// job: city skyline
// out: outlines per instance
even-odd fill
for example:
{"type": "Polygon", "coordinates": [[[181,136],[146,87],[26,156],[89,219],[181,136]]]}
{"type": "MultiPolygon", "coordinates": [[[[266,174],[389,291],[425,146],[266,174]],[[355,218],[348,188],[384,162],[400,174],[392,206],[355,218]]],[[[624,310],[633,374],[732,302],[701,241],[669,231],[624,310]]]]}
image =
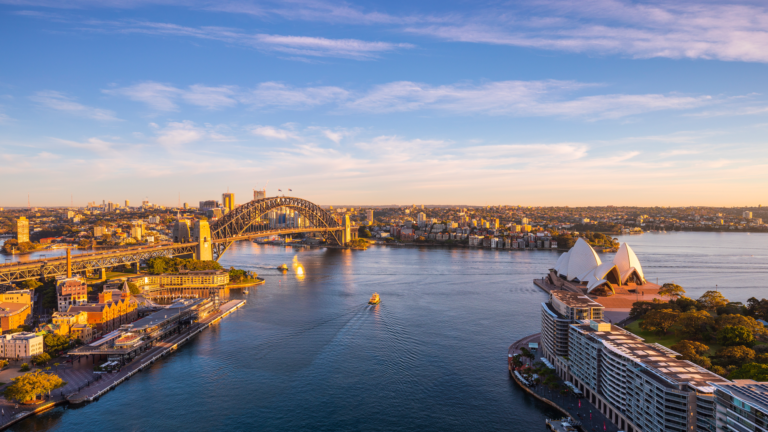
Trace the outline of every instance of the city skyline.
{"type": "Polygon", "coordinates": [[[318,203],[350,205],[519,205],[757,206],[768,182],[767,99],[763,92],[768,52],[768,8],[760,2],[715,2],[541,1],[523,5],[389,2],[385,4],[307,2],[235,2],[178,4],[164,1],[124,1],[105,5],[91,1],[57,2],[13,0],[0,2],[2,48],[10,67],[0,75],[0,180],[5,187],[0,207],[47,206],[83,206],[90,201],[149,202],[167,206],[190,203],[219,198],[229,189],[238,205],[253,197],[253,189],[267,188],[267,196],[277,195],[277,189],[318,203]]]}

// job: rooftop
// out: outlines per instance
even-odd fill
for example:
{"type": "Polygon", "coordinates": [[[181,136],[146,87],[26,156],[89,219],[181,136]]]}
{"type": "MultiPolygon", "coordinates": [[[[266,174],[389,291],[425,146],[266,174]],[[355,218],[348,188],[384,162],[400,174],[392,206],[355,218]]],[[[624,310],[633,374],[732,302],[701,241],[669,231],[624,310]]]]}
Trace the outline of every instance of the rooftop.
{"type": "Polygon", "coordinates": [[[184,313],[208,300],[204,298],[199,299],[188,299],[174,302],[166,308],[134,322],[122,327],[129,331],[143,331],[162,324],[163,323],[174,318],[180,314],[184,313]]]}
{"type": "Polygon", "coordinates": [[[735,380],[732,382],[716,382],[710,383],[716,388],[728,394],[745,402],[754,407],[760,408],[761,411],[765,411],[768,406],[768,383],[762,382],[758,382],[751,380],[735,380]]]}
{"type": "Polygon", "coordinates": [[[29,304],[23,303],[18,303],[0,302],[0,316],[3,317],[11,316],[23,311],[24,310],[29,307],[29,304]]]}
{"type": "Polygon", "coordinates": [[[644,366],[650,372],[672,384],[685,384],[702,393],[714,393],[714,389],[709,383],[725,383],[729,381],[689,361],[675,359],[679,354],[667,348],[657,344],[647,344],[640,337],[611,324],[600,322],[600,332],[588,324],[572,324],[581,332],[587,334],[603,343],[607,348],[616,353],[632,360],[644,366]],[[610,330],[603,330],[604,326],[610,326],[610,330]]]}
{"type": "Polygon", "coordinates": [[[575,308],[592,307],[604,307],[600,304],[591,299],[586,295],[574,292],[562,290],[552,290],[550,293],[553,298],[563,303],[569,307],[575,308]]]}

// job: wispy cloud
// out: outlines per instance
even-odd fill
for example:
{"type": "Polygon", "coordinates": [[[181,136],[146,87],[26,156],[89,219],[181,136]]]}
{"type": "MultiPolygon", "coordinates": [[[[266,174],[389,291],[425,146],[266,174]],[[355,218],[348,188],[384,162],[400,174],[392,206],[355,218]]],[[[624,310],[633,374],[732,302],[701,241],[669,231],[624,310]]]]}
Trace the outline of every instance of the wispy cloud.
{"type": "Polygon", "coordinates": [[[495,115],[586,117],[594,119],[618,118],[641,113],[661,110],[697,108],[711,102],[711,96],[694,96],[651,94],[632,95],[622,94],[609,94],[579,97],[568,99],[568,94],[594,85],[567,81],[548,80],[544,81],[510,81],[494,82],[477,85],[461,84],[439,86],[410,82],[396,82],[377,86],[365,95],[347,103],[346,108],[372,112],[412,111],[422,109],[433,109],[465,114],[480,113],[495,115]]]}
{"type": "Polygon", "coordinates": [[[568,0],[542,0],[522,5],[483,9],[471,16],[465,16],[453,23],[409,26],[404,31],[451,41],[504,45],[584,53],[619,54],[637,58],[669,58],[712,59],[730,61],[768,62],[768,9],[764,5],[752,4],[668,2],[641,3],[624,0],[586,0],[575,3],[568,0]]]}
{"type": "Polygon", "coordinates": [[[156,142],[170,149],[175,149],[187,144],[189,144],[204,140],[208,141],[219,142],[235,141],[236,139],[223,133],[227,128],[222,126],[215,126],[207,124],[203,125],[198,125],[194,122],[187,120],[179,122],[169,122],[165,127],[161,128],[153,124],[157,131],[156,142]]]}
{"type": "Polygon", "coordinates": [[[357,39],[333,39],[321,37],[290,35],[283,35],[259,33],[253,34],[232,28],[208,26],[200,27],[191,27],[170,23],[131,20],[115,21],[101,21],[93,20],[85,23],[81,29],[90,31],[111,32],[129,34],[163,35],[212,40],[249,47],[265,51],[273,51],[298,56],[323,57],[336,57],[362,60],[376,58],[382,53],[402,49],[414,48],[413,44],[375,41],[365,41],[357,39]]]}
{"type": "Polygon", "coordinates": [[[286,140],[292,139],[293,141],[300,138],[293,132],[289,130],[284,129],[280,129],[270,126],[262,126],[258,125],[250,128],[250,132],[255,135],[271,139],[286,140]]]}
{"type": "Polygon", "coordinates": [[[109,110],[91,107],[75,102],[75,100],[58,91],[41,91],[30,97],[30,99],[47,108],[68,113],[82,117],[103,121],[114,121],[119,119],[115,117],[114,113],[109,110]]]}
{"type": "MultiPolygon", "coordinates": [[[[299,87],[276,82],[265,82],[251,89],[243,89],[233,86],[208,87],[197,84],[184,89],[156,82],[146,82],[126,87],[103,90],[108,94],[122,96],[145,103],[154,109],[164,111],[177,110],[179,101],[213,109],[243,104],[259,109],[307,109],[327,105],[333,110],[348,112],[386,113],[425,110],[435,110],[460,115],[480,114],[518,116],[522,117],[539,116],[579,117],[591,120],[612,119],[661,110],[687,110],[717,103],[711,96],[670,94],[605,94],[573,97],[574,92],[598,89],[602,85],[569,81],[544,80],[540,81],[502,81],[479,84],[465,83],[438,86],[406,81],[394,82],[376,86],[366,91],[359,91],[333,86],[319,86],[299,87]]],[[[335,142],[341,139],[340,132],[330,132],[325,136],[335,142]]]]}

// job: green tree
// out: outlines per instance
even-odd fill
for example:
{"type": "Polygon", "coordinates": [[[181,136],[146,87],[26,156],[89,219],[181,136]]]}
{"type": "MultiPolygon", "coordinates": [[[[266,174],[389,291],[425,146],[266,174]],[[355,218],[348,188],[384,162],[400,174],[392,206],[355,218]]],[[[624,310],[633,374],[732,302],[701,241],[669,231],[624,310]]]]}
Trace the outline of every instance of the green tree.
{"type": "Polygon", "coordinates": [[[683,340],[670,347],[675,351],[681,354],[681,359],[690,361],[707,369],[711,368],[711,360],[703,355],[709,350],[709,347],[698,342],[686,340],[683,340]]]}
{"type": "Polygon", "coordinates": [[[28,363],[22,363],[20,366],[20,371],[23,372],[27,372],[31,369],[28,363]]]}
{"type": "Polygon", "coordinates": [[[46,348],[46,352],[51,353],[55,355],[69,347],[70,341],[66,336],[53,334],[47,334],[44,339],[44,343],[46,348]]]}
{"type": "Polygon", "coordinates": [[[739,367],[744,364],[753,362],[756,353],[751,349],[745,346],[732,346],[730,347],[724,347],[717,351],[716,356],[718,364],[725,367],[732,365],[739,367]]]}
{"type": "Polygon", "coordinates": [[[672,283],[664,283],[657,293],[661,296],[666,296],[671,299],[680,297],[684,295],[685,291],[682,286],[672,283]]]}
{"type": "Polygon", "coordinates": [[[754,342],[754,337],[750,329],[741,325],[734,326],[725,326],[718,331],[717,336],[721,345],[726,346],[737,346],[741,345],[746,346],[751,346],[754,342]]]}
{"type": "Polygon", "coordinates": [[[719,307],[725,306],[728,304],[728,300],[722,294],[717,291],[707,291],[697,300],[701,308],[708,310],[715,310],[719,307]]]}
{"type": "Polygon", "coordinates": [[[728,315],[720,315],[715,321],[715,327],[719,330],[726,326],[743,326],[749,329],[756,338],[767,336],[768,332],[764,326],[756,320],[754,318],[742,315],[736,315],[730,314],[728,315]]]}
{"type": "Polygon", "coordinates": [[[42,283],[35,279],[29,279],[20,283],[20,288],[23,289],[29,290],[33,290],[43,285],[42,283]]]}
{"type": "Polygon", "coordinates": [[[128,284],[129,290],[132,295],[136,295],[141,294],[141,290],[137,285],[137,284],[132,282],[128,282],[128,284]]]}
{"type": "Polygon", "coordinates": [[[47,353],[44,352],[44,353],[34,356],[31,359],[33,363],[39,366],[44,364],[51,360],[51,356],[47,353]]]}
{"type": "Polygon", "coordinates": [[[698,305],[697,301],[688,297],[684,296],[680,296],[675,300],[675,304],[679,307],[681,311],[690,311],[691,309],[696,310],[698,305]]]}
{"type": "Polygon", "coordinates": [[[708,312],[704,311],[693,311],[689,312],[685,312],[680,315],[676,324],[680,327],[681,332],[687,336],[694,337],[700,334],[705,327],[714,323],[714,320],[708,312]]]}
{"type": "Polygon", "coordinates": [[[669,309],[663,309],[661,310],[655,310],[647,313],[640,324],[640,328],[644,330],[654,332],[666,334],[670,327],[674,326],[680,314],[679,312],[669,309]]]}
{"type": "Polygon", "coordinates": [[[737,379],[749,379],[760,382],[768,381],[768,364],[748,363],[733,371],[727,377],[732,380],[737,379]]]}
{"type": "Polygon", "coordinates": [[[14,379],[11,385],[5,389],[4,395],[7,399],[19,402],[24,402],[34,400],[40,395],[47,393],[57,388],[63,387],[66,383],[61,378],[54,374],[48,374],[39,370],[34,372],[25,374],[14,379]]]}
{"type": "Polygon", "coordinates": [[[716,365],[715,365],[710,368],[710,371],[720,376],[724,377],[727,375],[727,371],[723,367],[716,365]]]}

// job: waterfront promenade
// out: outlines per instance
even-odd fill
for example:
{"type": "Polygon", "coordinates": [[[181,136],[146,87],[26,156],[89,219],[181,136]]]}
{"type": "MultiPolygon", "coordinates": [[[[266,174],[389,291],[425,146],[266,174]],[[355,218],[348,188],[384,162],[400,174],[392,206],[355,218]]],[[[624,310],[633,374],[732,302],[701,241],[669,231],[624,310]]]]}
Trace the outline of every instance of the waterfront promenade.
{"type": "MultiPolygon", "coordinates": [[[[618,432],[619,428],[606,417],[586,398],[578,398],[571,393],[564,395],[557,390],[553,390],[542,384],[528,387],[518,380],[512,372],[511,359],[513,355],[519,354],[522,347],[527,348],[530,342],[540,343],[541,333],[537,333],[525,337],[513,343],[508,349],[508,366],[511,378],[525,391],[540,400],[553,406],[582,423],[581,430],[588,432],[606,431],[611,432],[618,432]]],[[[555,375],[560,389],[565,388],[563,381],[555,375]]],[[[541,345],[536,354],[534,362],[540,360],[540,353],[541,345]]]]}
{"type": "Polygon", "coordinates": [[[80,362],[66,363],[57,367],[54,372],[68,383],[63,388],[55,390],[45,402],[37,405],[23,405],[14,403],[2,398],[0,402],[0,409],[3,413],[0,417],[0,430],[4,429],[26,417],[42,412],[64,403],[82,403],[96,400],[104,394],[161,358],[168,355],[201,332],[244,305],[246,300],[233,300],[222,305],[219,312],[211,315],[176,334],[162,341],[115,372],[98,374],[93,372],[94,362],[86,359],[80,362]]]}

